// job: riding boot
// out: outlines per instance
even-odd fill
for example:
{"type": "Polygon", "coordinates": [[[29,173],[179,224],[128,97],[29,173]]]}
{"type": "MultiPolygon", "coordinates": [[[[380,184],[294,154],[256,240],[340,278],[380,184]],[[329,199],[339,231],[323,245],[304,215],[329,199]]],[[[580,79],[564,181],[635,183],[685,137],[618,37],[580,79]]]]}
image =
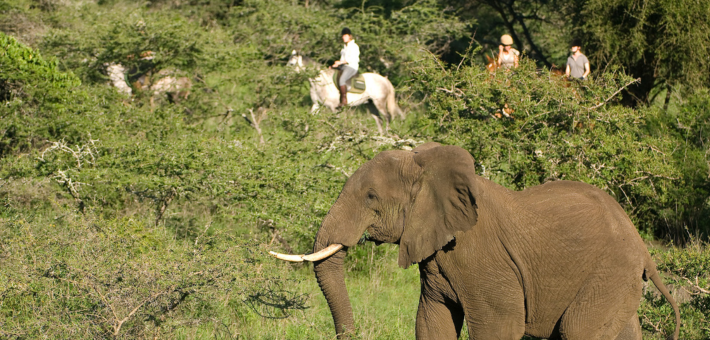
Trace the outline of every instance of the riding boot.
{"type": "Polygon", "coordinates": [[[342,108],[346,106],[347,104],[347,85],[341,85],[343,86],[339,86],[340,96],[340,103],[338,106],[338,108],[342,108]]]}

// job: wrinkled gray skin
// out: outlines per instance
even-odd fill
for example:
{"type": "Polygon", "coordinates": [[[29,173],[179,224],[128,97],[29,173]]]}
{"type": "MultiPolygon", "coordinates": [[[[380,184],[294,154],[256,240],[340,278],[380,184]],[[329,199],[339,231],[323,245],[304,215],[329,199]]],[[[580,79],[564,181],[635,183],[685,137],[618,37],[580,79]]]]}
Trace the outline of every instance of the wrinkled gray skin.
{"type": "Polygon", "coordinates": [[[519,339],[524,335],[555,339],[641,339],[641,330],[636,312],[642,295],[642,280],[651,279],[673,306],[679,324],[677,306],[660,279],[646,247],[624,211],[612,197],[593,186],[578,182],[558,181],[530,188],[520,192],[512,191],[476,175],[473,159],[468,152],[458,147],[427,143],[411,151],[385,151],[363,165],[349,178],[337,200],[325,218],[315,240],[314,252],[336,243],[344,244],[345,248],[329,258],[315,263],[316,277],[332,312],[336,332],[342,339],[354,330],[354,320],[344,281],[343,262],[347,247],[354,246],[366,230],[373,241],[400,244],[399,265],[406,268],[414,263],[419,263],[421,292],[416,322],[416,339],[457,339],[465,320],[472,339],[519,339]]]}

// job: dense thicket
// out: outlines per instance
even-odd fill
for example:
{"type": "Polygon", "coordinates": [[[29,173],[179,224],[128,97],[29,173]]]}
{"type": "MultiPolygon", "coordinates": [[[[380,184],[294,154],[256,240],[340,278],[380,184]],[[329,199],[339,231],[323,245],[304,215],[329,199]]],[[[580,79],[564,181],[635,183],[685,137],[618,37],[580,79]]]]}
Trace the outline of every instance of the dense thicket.
{"type": "Polygon", "coordinates": [[[710,67],[707,56],[710,51],[709,39],[710,5],[707,1],[622,0],[554,1],[478,0],[472,1],[440,0],[442,4],[450,5],[457,10],[461,17],[474,19],[478,24],[470,28],[488,51],[496,51],[500,35],[508,33],[512,35],[517,47],[536,60],[539,66],[549,67],[553,64],[564,66],[570,44],[575,40],[581,41],[585,55],[590,57],[592,68],[598,70],[606,70],[612,67],[622,67],[625,73],[641,80],[638,84],[629,87],[624,94],[627,105],[644,105],[650,103],[660,94],[664,99],[666,108],[673,92],[686,94],[710,85],[710,67]]]}
{"type": "MultiPolygon", "coordinates": [[[[495,27],[490,2],[476,4],[480,12],[437,1],[356,2],[300,1],[157,1],[146,4],[119,1],[83,2],[40,0],[17,0],[0,2],[0,75],[0,332],[2,338],[281,338],[331,338],[332,322],[307,266],[286,267],[264,257],[270,248],[307,253],[320,222],[348,177],[358,166],[384,149],[409,148],[430,140],[463,146],[475,156],[478,173],[517,191],[552,179],[582,180],[608,191],[623,205],[647,240],[690,245],[685,248],[657,249],[653,253],[682,303],[684,340],[709,337],[708,252],[699,239],[707,238],[709,209],[708,132],[710,95],[700,75],[677,82],[696,81],[694,91],[674,91],[666,111],[661,105],[626,107],[620,99],[625,90],[635,86],[627,65],[610,62],[605,72],[595,69],[592,82],[568,83],[537,66],[565,58],[566,37],[550,28],[564,16],[544,16],[554,6],[526,7],[542,18],[539,25],[528,25],[531,39],[522,48],[531,51],[535,42],[541,54],[529,53],[515,72],[488,73],[479,62],[503,31],[495,27]],[[293,48],[326,65],[339,55],[338,31],[347,24],[355,33],[362,52],[362,68],[386,75],[397,87],[399,102],[409,115],[405,121],[395,122],[391,136],[377,136],[374,122],[361,111],[310,114],[306,73],[295,73],[284,65],[293,48]],[[130,97],[109,86],[106,70],[114,62],[132,69],[171,70],[193,81],[188,98],[175,101],[138,89],[130,97]],[[139,56],[152,50],[154,58],[148,65],[139,56]]],[[[367,244],[354,248],[347,268],[364,289],[356,290],[355,309],[363,312],[360,334],[365,338],[412,338],[418,281],[413,271],[401,272],[375,259],[382,257],[395,264],[396,250],[367,244]],[[379,305],[374,316],[363,303],[387,291],[407,303],[379,305]]],[[[646,336],[660,339],[672,329],[669,306],[649,289],[640,312],[646,336]]]]}

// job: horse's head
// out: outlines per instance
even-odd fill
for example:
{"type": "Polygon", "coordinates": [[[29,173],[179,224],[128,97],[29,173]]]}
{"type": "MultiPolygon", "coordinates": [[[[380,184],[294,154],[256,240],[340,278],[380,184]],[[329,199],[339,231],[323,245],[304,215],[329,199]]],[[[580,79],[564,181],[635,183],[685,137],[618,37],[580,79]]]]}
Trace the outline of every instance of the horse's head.
{"type": "Polygon", "coordinates": [[[304,66],[303,61],[303,57],[300,53],[299,51],[293,50],[290,57],[288,63],[287,61],[287,66],[292,67],[298,72],[303,69],[304,66]]]}
{"type": "Polygon", "coordinates": [[[487,60],[486,69],[487,69],[489,73],[493,73],[497,70],[498,66],[497,62],[493,57],[486,55],[485,56],[487,60]]]}
{"type": "Polygon", "coordinates": [[[552,66],[550,69],[551,74],[555,76],[561,77],[565,76],[565,71],[566,71],[565,67],[560,67],[554,64],[552,64],[552,66]]]}

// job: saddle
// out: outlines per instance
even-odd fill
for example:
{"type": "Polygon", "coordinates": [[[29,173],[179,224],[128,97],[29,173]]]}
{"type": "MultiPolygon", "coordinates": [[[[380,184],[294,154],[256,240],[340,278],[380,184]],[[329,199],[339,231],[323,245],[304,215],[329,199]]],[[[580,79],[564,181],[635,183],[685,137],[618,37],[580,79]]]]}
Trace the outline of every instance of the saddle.
{"type": "MultiPolygon", "coordinates": [[[[348,93],[359,94],[363,93],[366,89],[366,85],[364,77],[362,73],[357,73],[356,75],[349,79],[346,83],[348,87],[348,93]]],[[[333,82],[337,89],[338,79],[338,72],[335,72],[333,76],[333,82]]]]}

